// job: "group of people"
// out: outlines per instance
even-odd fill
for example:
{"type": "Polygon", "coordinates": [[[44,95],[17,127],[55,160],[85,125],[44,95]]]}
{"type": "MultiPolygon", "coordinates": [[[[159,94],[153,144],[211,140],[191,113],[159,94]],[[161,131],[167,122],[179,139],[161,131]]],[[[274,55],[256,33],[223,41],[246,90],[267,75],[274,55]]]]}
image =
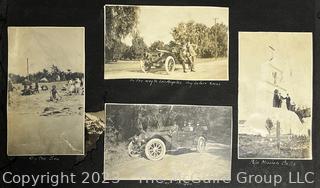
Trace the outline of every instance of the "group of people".
{"type": "MultiPolygon", "coordinates": [[[[67,82],[68,83],[64,85],[61,90],[64,91],[66,91],[66,95],[74,95],[72,94],[84,95],[84,86],[83,88],[84,83],[83,79],[75,78],[77,79],[72,79],[67,82]]],[[[54,101],[54,102],[62,99],[62,97],[59,93],[57,89],[56,85],[53,85],[51,90],[50,93],[50,101],[54,101]]]]}
{"type": "Polygon", "coordinates": [[[188,64],[190,68],[191,72],[195,72],[195,60],[197,53],[196,55],[195,48],[198,47],[194,44],[192,44],[189,42],[185,43],[182,43],[182,44],[179,50],[179,58],[181,62],[183,68],[183,72],[186,73],[186,64],[188,64]]]}
{"type": "MultiPolygon", "coordinates": [[[[33,83],[27,80],[25,80],[22,85],[23,85],[23,90],[21,91],[21,95],[32,95],[40,92],[39,88],[41,88],[42,91],[47,91],[49,89],[47,85],[43,84],[40,87],[38,82],[35,82],[33,83]]],[[[52,85],[52,87],[50,91],[50,95],[49,100],[52,101],[56,101],[61,99],[62,98],[59,94],[57,90],[56,85],[52,85]]]]}
{"type": "Polygon", "coordinates": [[[37,93],[39,93],[39,83],[37,82],[33,83],[27,80],[26,80],[22,83],[23,87],[23,90],[21,91],[21,95],[31,95],[37,93]]]}
{"type": "Polygon", "coordinates": [[[84,85],[84,83],[83,79],[75,78],[77,79],[72,79],[67,82],[68,83],[64,85],[62,89],[64,91],[68,91],[66,92],[70,95],[75,94],[83,94],[84,90],[83,83],[84,85]]]}
{"type": "Polygon", "coordinates": [[[285,100],[286,106],[286,107],[288,110],[292,110],[292,107],[293,109],[295,105],[291,100],[291,98],[287,92],[287,96],[285,97],[282,96],[278,89],[276,89],[274,90],[273,103],[273,107],[280,108],[282,107],[282,103],[284,99],[285,100]]]}
{"type": "Polygon", "coordinates": [[[273,103],[273,107],[277,108],[281,108],[282,106],[282,101],[285,100],[287,110],[289,110],[295,112],[299,118],[301,122],[303,122],[303,118],[312,116],[311,115],[311,109],[303,106],[304,107],[297,107],[295,103],[292,100],[289,94],[285,97],[282,96],[278,89],[276,89],[274,90],[273,103]]]}

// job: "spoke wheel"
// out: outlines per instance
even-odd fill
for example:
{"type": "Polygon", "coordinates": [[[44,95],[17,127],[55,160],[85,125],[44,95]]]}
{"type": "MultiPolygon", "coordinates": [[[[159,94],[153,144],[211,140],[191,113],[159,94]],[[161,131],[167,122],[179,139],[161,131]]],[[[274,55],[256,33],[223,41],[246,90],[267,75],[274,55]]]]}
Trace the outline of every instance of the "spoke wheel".
{"type": "Polygon", "coordinates": [[[161,139],[155,138],[153,139],[152,139],[146,144],[145,149],[145,154],[148,159],[151,160],[155,161],[160,160],[163,158],[166,152],[166,147],[164,143],[161,139]]]}
{"type": "Polygon", "coordinates": [[[138,157],[139,157],[140,153],[139,155],[139,151],[138,153],[134,147],[134,145],[133,141],[131,141],[128,146],[128,153],[130,157],[135,157],[133,158],[138,157]]]}
{"type": "Polygon", "coordinates": [[[166,59],[165,64],[165,69],[168,75],[169,74],[171,73],[174,72],[175,68],[175,61],[173,57],[172,56],[168,56],[166,59]]]}
{"type": "Polygon", "coordinates": [[[142,71],[142,72],[146,73],[152,68],[149,66],[148,65],[146,62],[146,61],[141,60],[140,63],[140,67],[142,71]]]}
{"type": "Polygon", "coordinates": [[[206,149],[206,139],[205,138],[201,136],[202,137],[199,137],[197,145],[197,151],[201,153],[203,153],[206,149]]]}

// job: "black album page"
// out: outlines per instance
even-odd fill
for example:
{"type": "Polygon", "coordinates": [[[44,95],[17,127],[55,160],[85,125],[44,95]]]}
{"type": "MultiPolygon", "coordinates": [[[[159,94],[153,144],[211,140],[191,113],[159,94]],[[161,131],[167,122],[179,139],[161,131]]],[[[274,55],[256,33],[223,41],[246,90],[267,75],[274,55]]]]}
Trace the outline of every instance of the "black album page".
{"type": "Polygon", "coordinates": [[[45,1],[37,0],[1,0],[0,8],[0,187],[211,187],[237,187],[250,188],[277,187],[281,188],[302,187],[316,188],[320,186],[319,169],[319,88],[320,14],[320,2],[313,0],[271,0],[267,1],[241,0],[160,1],[148,0],[134,1],[72,0],[45,1]]]}

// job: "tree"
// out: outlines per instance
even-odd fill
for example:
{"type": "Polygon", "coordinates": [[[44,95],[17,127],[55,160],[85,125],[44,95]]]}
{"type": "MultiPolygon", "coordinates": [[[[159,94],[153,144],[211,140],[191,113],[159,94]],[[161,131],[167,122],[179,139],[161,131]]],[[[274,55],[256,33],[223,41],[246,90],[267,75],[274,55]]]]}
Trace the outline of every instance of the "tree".
{"type": "Polygon", "coordinates": [[[160,41],[156,41],[152,43],[149,48],[150,51],[154,51],[158,49],[164,49],[165,44],[163,43],[165,42],[160,41]]]}
{"type": "Polygon", "coordinates": [[[12,83],[16,84],[17,83],[22,83],[25,79],[25,77],[11,73],[9,73],[9,77],[12,82],[12,83]]]}
{"type": "Polygon", "coordinates": [[[138,19],[138,13],[139,9],[138,7],[126,6],[106,6],[105,11],[106,12],[105,16],[105,62],[112,61],[116,58],[118,54],[115,54],[122,42],[120,41],[123,39],[134,31],[136,27],[138,19]]]}
{"type": "Polygon", "coordinates": [[[206,25],[200,23],[196,23],[192,21],[185,23],[180,23],[172,29],[172,35],[175,41],[180,44],[187,42],[190,42],[197,45],[198,47],[196,51],[199,57],[227,57],[228,35],[227,34],[228,30],[227,26],[221,23],[217,23],[211,27],[207,27],[206,25]]]}
{"type": "Polygon", "coordinates": [[[120,42],[115,46],[114,51],[113,58],[114,60],[125,59],[129,59],[127,58],[131,56],[129,56],[125,53],[128,53],[130,46],[127,45],[121,42],[120,42]]]}
{"type": "Polygon", "coordinates": [[[217,57],[223,57],[227,56],[228,41],[228,37],[227,32],[228,29],[224,24],[218,23],[211,27],[213,28],[210,29],[214,30],[216,38],[215,38],[217,45],[217,57]]]}
{"type": "Polygon", "coordinates": [[[130,47],[131,57],[133,59],[138,59],[142,57],[143,57],[143,55],[147,50],[148,48],[144,41],[142,37],[141,37],[137,34],[136,33],[133,37],[132,42],[132,46],[130,47]]]}
{"type": "Polygon", "coordinates": [[[112,122],[112,126],[108,126],[108,130],[106,132],[110,140],[116,140],[110,138],[115,136],[115,134],[109,134],[108,131],[120,133],[117,141],[124,141],[136,134],[142,129],[147,131],[169,130],[173,125],[177,125],[181,127],[185,124],[191,123],[194,127],[198,124],[201,126],[207,126],[209,139],[213,139],[217,142],[225,143],[230,143],[232,118],[232,110],[228,107],[206,107],[196,106],[192,107],[168,105],[117,105],[107,105],[106,109],[112,122]]]}
{"type": "Polygon", "coordinates": [[[53,64],[50,68],[51,68],[51,79],[50,77],[51,81],[56,81],[59,76],[60,78],[61,71],[57,66],[53,64]]]}
{"type": "Polygon", "coordinates": [[[30,74],[26,76],[22,76],[10,73],[9,76],[9,77],[14,84],[18,83],[22,83],[25,82],[26,79],[31,81],[32,83],[37,82],[38,82],[43,78],[49,79],[47,80],[51,82],[53,81],[57,81],[57,77],[59,76],[60,77],[60,81],[62,81],[79,78],[83,78],[84,76],[84,74],[79,72],[71,72],[71,70],[69,69],[65,72],[55,65],[51,65],[50,67],[51,71],[50,72],[46,69],[44,69],[35,73],[30,74]]]}

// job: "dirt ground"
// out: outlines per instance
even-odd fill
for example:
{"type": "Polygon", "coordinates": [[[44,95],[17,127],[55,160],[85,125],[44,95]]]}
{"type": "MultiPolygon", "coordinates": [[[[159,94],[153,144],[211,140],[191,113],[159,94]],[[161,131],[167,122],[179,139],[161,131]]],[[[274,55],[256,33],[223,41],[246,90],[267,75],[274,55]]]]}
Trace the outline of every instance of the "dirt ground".
{"type": "Polygon", "coordinates": [[[196,59],[195,64],[195,68],[196,72],[190,72],[190,70],[187,70],[187,73],[184,73],[181,64],[177,64],[174,72],[169,75],[165,72],[164,68],[162,69],[153,69],[147,73],[142,72],[140,68],[140,61],[119,61],[115,63],[111,63],[105,64],[104,78],[107,79],[158,79],[181,80],[229,80],[228,65],[228,61],[226,58],[222,59],[218,59],[216,60],[207,58],[209,59],[196,59]]]}
{"type": "Polygon", "coordinates": [[[274,158],[283,159],[307,159],[311,158],[310,145],[310,138],[308,137],[304,138],[296,137],[289,138],[289,136],[285,136],[281,137],[280,144],[280,150],[277,149],[277,142],[275,137],[271,138],[265,137],[258,135],[253,135],[239,134],[239,158],[246,158],[253,159],[251,158],[264,159],[276,159],[274,158]]]}
{"type": "MultiPolygon", "coordinates": [[[[143,157],[135,158],[124,157],[125,160],[117,158],[118,161],[112,161],[112,164],[106,160],[110,159],[110,156],[115,154],[105,152],[105,179],[110,180],[148,180],[152,179],[157,180],[229,180],[231,177],[231,150],[230,146],[211,142],[208,142],[206,152],[202,153],[199,153],[195,151],[189,151],[177,152],[166,154],[162,160],[158,161],[150,161],[143,157]]],[[[126,152],[121,155],[128,155],[126,152]]]]}
{"type": "MultiPolygon", "coordinates": [[[[48,91],[41,91],[35,95],[21,96],[20,93],[23,85],[15,85],[16,90],[10,93],[10,99],[11,103],[8,107],[8,155],[36,155],[59,154],[83,154],[84,136],[84,95],[75,95],[67,96],[65,92],[61,91],[62,86],[67,82],[55,82],[57,83],[44,83],[49,87],[48,91]],[[63,100],[56,102],[48,102],[50,95],[49,90],[53,84],[55,84],[63,100]],[[51,114],[50,111],[55,112],[51,114]]],[[[39,84],[41,87],[42,83],[39,84]]]]}

